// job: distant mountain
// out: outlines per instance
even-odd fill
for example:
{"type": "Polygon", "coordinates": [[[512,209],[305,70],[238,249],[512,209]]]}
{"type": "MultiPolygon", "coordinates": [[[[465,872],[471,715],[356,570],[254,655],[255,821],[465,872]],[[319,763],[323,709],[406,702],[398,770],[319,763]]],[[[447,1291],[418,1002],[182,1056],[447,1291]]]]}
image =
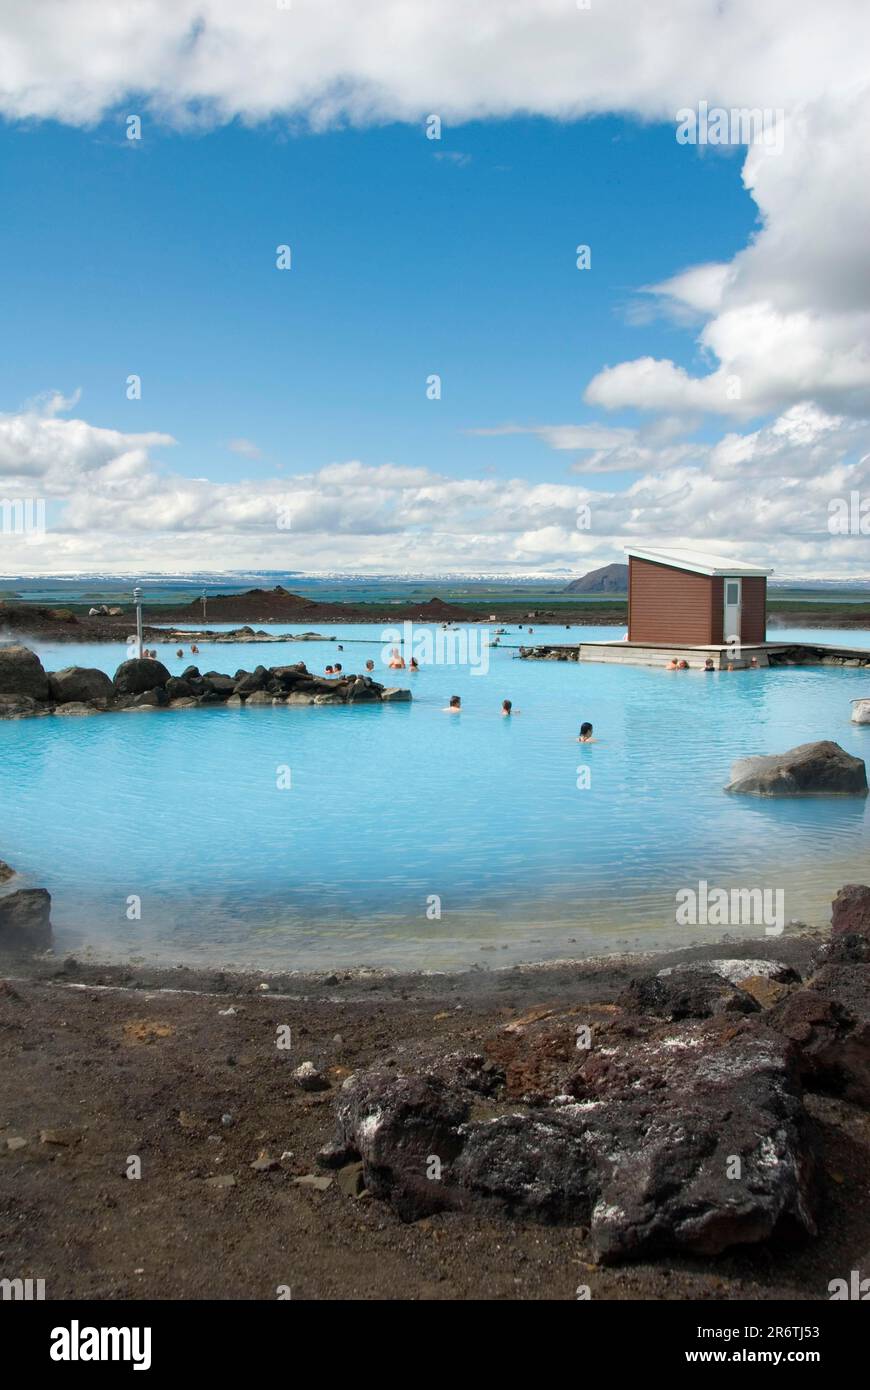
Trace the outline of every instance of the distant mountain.
{"type": "Polygon", "coordinates": [[[569,593],[626,593],[628,585],[628,565],[623,563],[614,563],[594,570],[570,582],[562,592],[569,593]]]}

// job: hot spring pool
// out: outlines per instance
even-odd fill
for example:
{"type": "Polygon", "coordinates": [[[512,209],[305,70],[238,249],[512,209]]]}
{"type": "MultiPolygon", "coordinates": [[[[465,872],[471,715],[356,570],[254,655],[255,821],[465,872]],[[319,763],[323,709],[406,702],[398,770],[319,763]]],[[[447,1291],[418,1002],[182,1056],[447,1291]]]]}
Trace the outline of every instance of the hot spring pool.
{"type": "MultiPolygon", "coordinates": [[[[58,952],[281,969],[371,965],[426,969],[483,966],[719,939],[722,929],[676,926],[675,893],[704,879],[712,885],[784,889],[786,918],[822,923],[835,888],[866,873],[867,805],[862,799],[761,800],[728,797],[721,790],[735,757],[829,737],[864,758],[870,754],[870,730],[849,723],[849,698],[867,693],[868,677],[855,669],[801,668],[706,674],[609,665],[521,661],[507,648],[492,650],[487,674],[438,665],[393,678],[381,669],[382,627],[337,629],[334,642],[265,645],[203,645],[198,659],[161,645],[157,655],[176,674],[193,659],[204,672],[304,660],[314,672],[337,659],[352,672],[373,655],[378,679],[412,687],[414,703],[371,707],[213,709],[1,722],[0,854],[31,882],[51,889],[58,952]],[[592,720],[599,743],[580,746],[575,739],[582,719],[592,720]],[[463,697],[460,717],[441,712],[451,694],[463,697]],[[519,713],[507,721],[498,714],[505,696],[519,713]],[[128,919],[128,900],[141,899],[141,919],[128,919]]],[[[82,663],[112,672],[127,653],[122,647],[35,644],[47,669],[82,663]]],[[[623,629],[537,628],[533,640],[552,642],[618,638],[623,629]]],[[[809,640],[862,644],[869,635],[814,632],[809,640]]],[[[502,642],[525,638],[514,629],[502,642]]]]}

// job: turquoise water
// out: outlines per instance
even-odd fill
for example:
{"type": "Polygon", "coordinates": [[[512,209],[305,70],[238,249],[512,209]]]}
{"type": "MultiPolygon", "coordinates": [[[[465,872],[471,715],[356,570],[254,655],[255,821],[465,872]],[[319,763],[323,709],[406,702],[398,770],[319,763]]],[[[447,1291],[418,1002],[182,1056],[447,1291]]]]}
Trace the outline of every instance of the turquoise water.
{"type": "MultiPolygon", "coordinates": [[[[462,666],[427,666],[417,676],[382,671],[382,627],[345,627],[324,643],[200,646],[199,667],[225,671],[304,660],[314,672],[337,660],[354,672],[372,655],[380,680],[412,687],[414,703],[373,707],[217,709],[0,722],[0,856],[53,893],[58,949],[121,957],[303,969],[369,964],[430,969],[481,966],[717,939],[721,930],[675,926],[674,893],[705,878],[711,885],[783,888],[786,918],[823,922],[831,895],[844,880],[867,877],[868,811],[863,800],[756,801],[722,794],[731,762],[743,754],[776,751],[810,739],[831,738],[862,757],[870,754],[870,728],[851,725],[849,699],[870,692],[870,677],[855,669],[797,668],[709,674],[609,665],[519,661],[508,647],[491,651],[486,675],[462,666]],[[579,746],[575,737],[582,719],[593,721],[598,742],[579,746]],[[442,713],[451,694],[462,695],[462,715],[442,713]],[[141,899],[141,919],[128,920],[128,898],[141,899]],[[498,714],[504,697],[520,712],[508,721],[498,714]]],[[[78,663],[114,671],[125,648],[36,644],[47,669],[78,663]]],[[[536,628],[533,641],[599,640],[621,636],[623,629],[536,628]]],[[[870,634],[814,631],[808,640],[868,644],[870,634]]],[[[192,658],[161,645],[158,655],[177,674],[192,658]]],[[[513,628],[501,642],[526,640],[513,628]]]]}

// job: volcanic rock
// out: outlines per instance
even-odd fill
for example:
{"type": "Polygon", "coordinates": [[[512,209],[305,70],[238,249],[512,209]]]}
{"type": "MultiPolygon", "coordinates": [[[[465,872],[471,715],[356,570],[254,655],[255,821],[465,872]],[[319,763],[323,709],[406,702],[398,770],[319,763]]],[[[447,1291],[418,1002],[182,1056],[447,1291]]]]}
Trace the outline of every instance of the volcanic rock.
{"type": "Polygon", "coordinates": [[[846,935],[859,935],[870,938],[870,886],[858,884],[848,884],[839,889],[832,903],[832,913],[831,928],[833,936],[846,935]]]}
{"type": "Polygon", "coordinates": [[[51,897],[46,889],[23,889],[0,898],[0,949],[37,951],[49,948],[52,942],[52,931],[50,919],[51,897]]]}
{"type": "Polygon", "coordinates": [[[165,685],[170,678],[170,673],[162,663],[152,658],[132,658],[122,663],[115,672],[114,681],[115,690],[121,694],[137,695],[165,685]]]}
{"type": "Polygon", "coordinates": [[[704,1018],[723,1013],[749,1014],[758,1011],[759,1005],[750,995],[712,970],[688,972],[677,972],[666,975],[646,976],[630,982],[617,998],[616,1003],[627,1009],[666,1019],[704,1018]]]}
{"type": "Polygon", "coordinates": [[[767,1013],[766,1022],[794,1044],[802,1077],[806,1086],[832,1092],[860,1105],[870,1106],[870,964],[834,961],[823,966],[803,989],[795,992],[767,1013]]]}
{"type": "Polygon", "coordinates": [[[112,698],[116,692],[112,681],[105,672],[95,668],[69,667],[49,674],[50,697],[59,704],[88,702],[94,700],[107,700],[112,698]]]}
{"type": "Polygon", "coordinates": [[[867,796],[868,786],[864,760],[850,755],[833,741],[820,741],[800,745],[781,754],[749,757],[737,760],[731,768],[731,779],[724,790],[729,792],[773,796],[834,794],[867,796]]]}
{"type": "Polygon", "coordinates": [[[724,1014],[677,1024],[607,1006],[586,1007],[489,1040],[485,1054],[415,1054],[397,1068],[380,1066],[355,1074],[344,1083],[336,1104],[337,1133],[328,1158],[356,1154],[363,1163],[365,1186],[408,1220],[441,1209],[495,1208],[589,1227],[592,1244],[600,1260],[611,1262],[668,1250],[714,1255],[732,1246],[815,1230],[811,1206],[811,1157],[805,1141],[799,1083],[788,1042],[755,1018],[724,1014]],[[511,1076],[536,1077],[537,1095],[518,1103],[512,1098],[511,1076]],[[581,1049],[577,1038],[592,1019],[592,1046],[581,1049]]]}
{"type": "Polygon", "coordinates": [[[0,645],[0,695],[7,695],[19,697],[28,697],[35,700],[46,700],[49,696],[49,679],[38,656],[28,648],[19,644],[0,645]]]}

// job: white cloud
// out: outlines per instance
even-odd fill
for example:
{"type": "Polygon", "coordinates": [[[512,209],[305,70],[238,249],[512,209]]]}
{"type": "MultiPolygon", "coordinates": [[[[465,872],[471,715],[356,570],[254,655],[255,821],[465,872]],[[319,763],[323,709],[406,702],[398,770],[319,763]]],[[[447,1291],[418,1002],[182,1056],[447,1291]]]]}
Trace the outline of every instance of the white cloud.
{"type": "Polygon", "coordinates": [[[51,507],[45,539],[0,533],[0,572],[25,574],[86,570],[112,572],[213,569],[217,558],[235,568],[281,568],[370,572],[512,572],[580,570],[620,558],[625,542],[653,537],[662,544],[711,544],[745,559],[769,560],[782,573],[846,574],[867,572],[866,538],[832,538],[827,532],[828,502],[858,489],[870,496],[870,427],[811,407],[795,407],[762,429],[709,443],[681,442],[677,420],[656,431],[598,431],[596,427],[549,427],[553,448],[571,447],[560,432],[574,432],[593,453],[612,454],[622,466],[642,466],[641,475],[628,488],[592,490],[580,481],[542,483],[516,478],[454,478],[423,468],[346,461],[293,477],[218,482],[184,476],[157,464],[153,454],[174,442],[168,434],[128,434],[33,410],[0,417],[0,493],[7,497],[46,497],[51,507]],[[580,506],[591,508],[591,528],[577,528],[580,506]]]}
{"type": "Polygon", "coordinates": [[[261,456],[261,449],[252,441],[243,437],[239,437],[228,440],[226,447],[232,452],[249,459],[259,459],[261,456]]]}
{"type": "Polygon", "coordinates": [[[831,0],[824,6],[795,6],[792,0],[730,0],[614,0],[582,10],[568,0],[487,0],[470,7],[465,0],[410,5],[407,0],[295,0],[284,10],[274,1],[244,5],[227,0],[42,0],[37,5],[4,5],[0,109],[12,117],[51,117],[75,123],[95,121],[134,92],[146,107],[176,121],[259,121],[275,116],[301,117],[317,127],[338,121],[422,120],[432,112],[449,122],[527,111],[561,118],[612,110],[674,120],[677,110],[702,98],[723,104],[790,108],[812,95],[839,91],[865,79],[868,15],[863,0],[831,0]]]}

